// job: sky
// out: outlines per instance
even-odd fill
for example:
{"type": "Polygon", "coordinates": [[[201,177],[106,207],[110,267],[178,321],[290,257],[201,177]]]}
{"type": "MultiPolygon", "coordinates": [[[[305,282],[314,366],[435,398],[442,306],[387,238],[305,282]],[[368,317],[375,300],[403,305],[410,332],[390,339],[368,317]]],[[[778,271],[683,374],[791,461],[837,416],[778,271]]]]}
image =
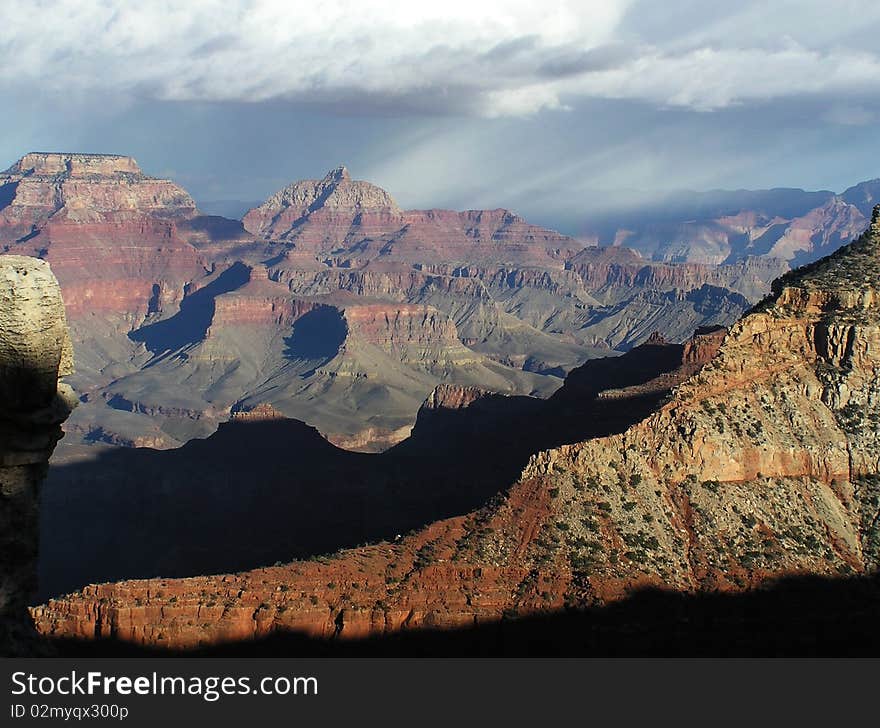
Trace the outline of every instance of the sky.
{"type": "Polygon", "coordinates": [[[190,0],[186,2],[103,0],[8,0],[0,4],[0,93],[5,100],[0,145],[0,169],[30,150],[120,153],[134,156],[148,174],[173,178],[200,200],[260,200],[293,180],[318,177],[339,164],[388,190],[403,207],[510,208],[536,222],[574,232],[592,214],[645,205],[670,189],[798,187],[839,191],[880,174],[880,2],[861,0],[738,1],[688,0],[445,0],[441,3],[392,0],[190,0]]]}

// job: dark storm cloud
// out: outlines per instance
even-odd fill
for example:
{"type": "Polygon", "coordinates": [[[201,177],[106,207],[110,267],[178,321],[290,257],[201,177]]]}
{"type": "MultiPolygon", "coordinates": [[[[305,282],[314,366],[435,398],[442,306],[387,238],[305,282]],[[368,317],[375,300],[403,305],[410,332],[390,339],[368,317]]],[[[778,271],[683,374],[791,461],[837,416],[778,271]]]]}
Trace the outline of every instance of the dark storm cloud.
{"type": "Polygon", "coordinates": [[[59,90],[73,87],[111,92],[153,88],[157,100],[260,102],[276,98],[305,103],[330,98],[344,105],[343,96],[372,97],[379,106],[405,100],[400,111],[433,109],[432,98],[442,93],[451,109],[482,116],[517,116],[561,107],[576,98],[620,98],[704,110],[788,96],[870,90],[880,93],[880,60],[864,29],[880,18],[876,2],[848,0],[838,12],[830,12],[826,1],[717,3],[682,0],[662,4],[643,0],[559,0],[543,5],[523,0],[499,0],[477,3],[450,0],[440,5],[389,0],[361,3],[327,0],[318,11],[309,4],[266,0],[228,2],[193,0],[189,3],[51,0],[47,3],[0,7],[0,25],[13,40],[9,57],[0,70],[0,82],[39,81],[59,90]],[[420,93],[426,102],[413,102],[420,93]]]}
{"type": "Polygon", "coordinates": [[[553,57],[542,62],[536,69],[536,75],[547,78],[562,78],[591,72],[602,71],[622,66],[638,57],[637,50],[623,43],[613,43],[584,51],[576,48],[562,49],[553,57]]]}
{"type": "Polygon", "coordinates": [[[880,4],[858,0],[843,0],[834,6],[814,0],[725,3],[700,0],[507,1],[423,3],[383,0],[359,3],[331,0],[321,4],[266,0],[239,1],[197,0],[188,3],[54,0],[43,3],[0,4],[0,89],[9,110],[0,142],[0,168],[33,147],[133,153],[150,173],[174,176],[202,199],[259,199],[295,177],[318,176],[339,162],[387,187],[405,206],[510,207],[539,220],[573,229],[589,211],[641,203],[670,188],[793,186],[840,188],[880,173],[876,128],[880,120],[880,4]]]}

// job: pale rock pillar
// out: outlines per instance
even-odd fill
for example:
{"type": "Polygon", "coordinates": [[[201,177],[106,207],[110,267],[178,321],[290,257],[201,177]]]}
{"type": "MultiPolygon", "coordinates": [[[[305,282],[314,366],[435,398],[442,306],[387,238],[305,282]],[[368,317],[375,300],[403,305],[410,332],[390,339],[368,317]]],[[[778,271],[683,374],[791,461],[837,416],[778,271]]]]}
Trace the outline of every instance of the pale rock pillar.
{"type": "Polygon", "coordinates": [[[73,372],[72,350],[59,285],[46,262],[35,258],[0,254],[0,649],[7,654],[25,651],[31,638],[27,609],[36,589],[39,524],[38,515],[40,485],[46,473],[49,459],[57,442],[63,436],[61,425],[76,405],[76,398],[72,390],[58,379],[73,372]]]}

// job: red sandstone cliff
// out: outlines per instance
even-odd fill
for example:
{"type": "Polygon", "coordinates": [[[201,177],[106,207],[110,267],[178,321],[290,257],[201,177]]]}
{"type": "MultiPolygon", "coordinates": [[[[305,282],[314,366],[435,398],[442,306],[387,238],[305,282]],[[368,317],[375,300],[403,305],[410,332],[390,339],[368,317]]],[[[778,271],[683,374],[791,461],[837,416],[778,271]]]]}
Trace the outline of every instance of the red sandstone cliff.
{"type": "Polygon", "coordinates": [[[651,584],[685,591],[746,589],[781,575],[804,573],[838,575],[875,570],[880,556],[877,507],[880,496],[877,371],[880,367],[880,212],[871,230],[855,243],[822,262],[783,278],[773,299],[737,323],[725,337],[709,331],[686,350],[685,360],[697,365],[717,349],[713,359],[675,389],[670,400],[651,416],[620,434],[536,453],[513,488],[475,513],[437,523],[399,541],[346,551],[325,559],[233,575],[99,585],[32,610],[42,634],[82,637],[108,636],[154,646],[184,647],[263,636],[284,629],[324,637],[352,637],[420,627],[449,627],[618,599],[636,588],[651,584]]]}
{"type": "Polygon", "coordinates": [[[99,312],[129,316],[132,321],[142,320],[151,306],[174,305],[182,298],[184,284],[204,271],[196,250],[178,236],[176,225],[197,215],[196,205],[187,192],[171,181],[146,177],[132,158],[123,156],[44,153],[30,153],[0,175],[0,185],[8,202],[0,210],[0,240],[6,251],[39,256],[49,260],[61,284],[71,320],[99,312]]]}
{"type": "Polygon", "coordinates": [[[331,171],[324,179],[297,182],[276,193],[262,205],[248,212],[244,219],[245,229],[268,240],[292,243],[298,251],[338,264],[359,265],[378,256],[385,260],[432,262],[494,260],[561,267],[564,259],[584,246],[571,238],[531,225],[507,210],[453,212],[445,210],[402,211],[387,192],[367,182],[352,180],[344,166],[331,171]]]}

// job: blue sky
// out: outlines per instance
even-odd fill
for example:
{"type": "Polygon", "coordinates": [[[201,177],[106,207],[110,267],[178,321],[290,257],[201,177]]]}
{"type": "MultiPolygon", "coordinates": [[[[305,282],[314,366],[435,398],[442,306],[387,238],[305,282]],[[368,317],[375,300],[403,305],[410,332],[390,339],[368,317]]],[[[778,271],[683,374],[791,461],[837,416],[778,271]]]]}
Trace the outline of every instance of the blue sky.
{"type": "Polygon", "coordinates": [[[536,221],[573,231],[594,211],[637,205],[663,190],[787,186],[840,190],[861,180],[880,176],[880,4],[859,0],[714,3],[690,0],[573,2],[506,1],[417,3],[395,0],[310,2],[193,0],[188,3],[54,0],[0,4],[0,88],[6,101],[0,148],[0,167],[32,149],[131,153],[148,173],[175,178],[201,200],[259,200],[293,179],[317,176],[343,162],[354,175],[383,185],[404,207],[509,207],[536,221]]]}

